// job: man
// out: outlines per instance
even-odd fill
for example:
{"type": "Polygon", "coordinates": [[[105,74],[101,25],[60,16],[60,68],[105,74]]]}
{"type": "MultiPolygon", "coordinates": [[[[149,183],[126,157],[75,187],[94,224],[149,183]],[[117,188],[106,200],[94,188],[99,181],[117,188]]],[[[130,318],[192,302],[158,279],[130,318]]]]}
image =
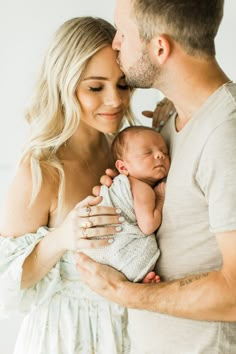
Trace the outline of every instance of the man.
{"type": "MultiPolygon", "coordinates": [[[[157,263],[156,272],[161,275],[162,282],[155,284],[135,284],[130,282],[120,273],[106,266],[99,265],[82,254],[78,259],[78,268],[84,280],[91,288],[105,297],[126,307],[136,309],[131,312],[131,329],[136,335],[137,344],[132,353],[167,354],[215,353],[230,354],[236,353],[236,177],[236,85],[230,82],[216,61],[214,40],[223,15],[223,0],[117,0],[115,14],[117,32],[112,46],[119,52],[118,59],[130,85],[136,87],[155,87],[174,103],[177,113],[165,125],[161,131],[169,145],[172,163],[168,178],[162,224],[156,236],[162,253],[157,263]]],[[[92,207],[90,215],[99,215],[93,219],[95,225],[103,225],[109,223],[107,217],[101,214],[98,207],[92,207]]]]}

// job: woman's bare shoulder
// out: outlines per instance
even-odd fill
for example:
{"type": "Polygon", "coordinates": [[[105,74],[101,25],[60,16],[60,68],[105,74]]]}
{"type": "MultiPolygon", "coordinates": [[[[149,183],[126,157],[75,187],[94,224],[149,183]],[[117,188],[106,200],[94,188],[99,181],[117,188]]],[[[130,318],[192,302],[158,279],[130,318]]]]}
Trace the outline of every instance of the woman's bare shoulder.
{"type": "Polygon", "coordinates": [[[34,232],[41,226],[47,225],[49,219],[50,213],[55,197],[55,178],[53,174],[51,178],[48,169],[44,167],[42,170],[42,186],[36,198],[32,204],[31,202],[32,198],[33,182],[30,163],[29,159],[20,163],[10,184],[4,200],[2,204],[2,208],[0,224],[0,234],[3,236],[19,236],[30,232],[34,232]]]}

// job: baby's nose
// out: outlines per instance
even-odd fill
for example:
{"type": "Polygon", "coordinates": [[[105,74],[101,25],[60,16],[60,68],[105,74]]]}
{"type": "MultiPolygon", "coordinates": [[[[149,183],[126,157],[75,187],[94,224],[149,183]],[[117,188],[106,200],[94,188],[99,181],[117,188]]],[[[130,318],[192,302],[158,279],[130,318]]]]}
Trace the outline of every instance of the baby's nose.
{"type": "Polygon", "coordinates": [[[163,153],[160,151],[156,152],[154,155],[154,159],[165,159],[165,157],[164,153],[163,153]]]}

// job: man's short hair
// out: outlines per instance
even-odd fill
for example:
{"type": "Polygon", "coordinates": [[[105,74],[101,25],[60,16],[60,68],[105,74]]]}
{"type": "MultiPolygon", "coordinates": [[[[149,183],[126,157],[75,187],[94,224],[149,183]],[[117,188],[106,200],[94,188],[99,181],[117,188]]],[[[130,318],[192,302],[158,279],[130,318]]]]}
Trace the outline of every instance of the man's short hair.
{"type": "Polygon", "coordinates": [[[214,40],[223,16],[224,0],[131,0],[132,9],[132,13],[139,29],[140,36],[147,44],[154,36],[163,34],[168,35],[181,45],[190,55],[196,55],[215,56],[215,47],[214,40]]]}

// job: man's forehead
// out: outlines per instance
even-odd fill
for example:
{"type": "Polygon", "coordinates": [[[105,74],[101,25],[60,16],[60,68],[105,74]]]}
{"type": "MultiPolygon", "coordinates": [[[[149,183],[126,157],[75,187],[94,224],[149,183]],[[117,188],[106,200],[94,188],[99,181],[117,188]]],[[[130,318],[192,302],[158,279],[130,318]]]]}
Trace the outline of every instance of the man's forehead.
{"type": "Polygon", "coordinates": [[[114,19],[115,25],[118,29],[120,24],[124,25],[130,23],[130,25],[133,21],[131,19],[131,1],[129,0],[116,0],[116,7],[115,5],[114,19]]]}

